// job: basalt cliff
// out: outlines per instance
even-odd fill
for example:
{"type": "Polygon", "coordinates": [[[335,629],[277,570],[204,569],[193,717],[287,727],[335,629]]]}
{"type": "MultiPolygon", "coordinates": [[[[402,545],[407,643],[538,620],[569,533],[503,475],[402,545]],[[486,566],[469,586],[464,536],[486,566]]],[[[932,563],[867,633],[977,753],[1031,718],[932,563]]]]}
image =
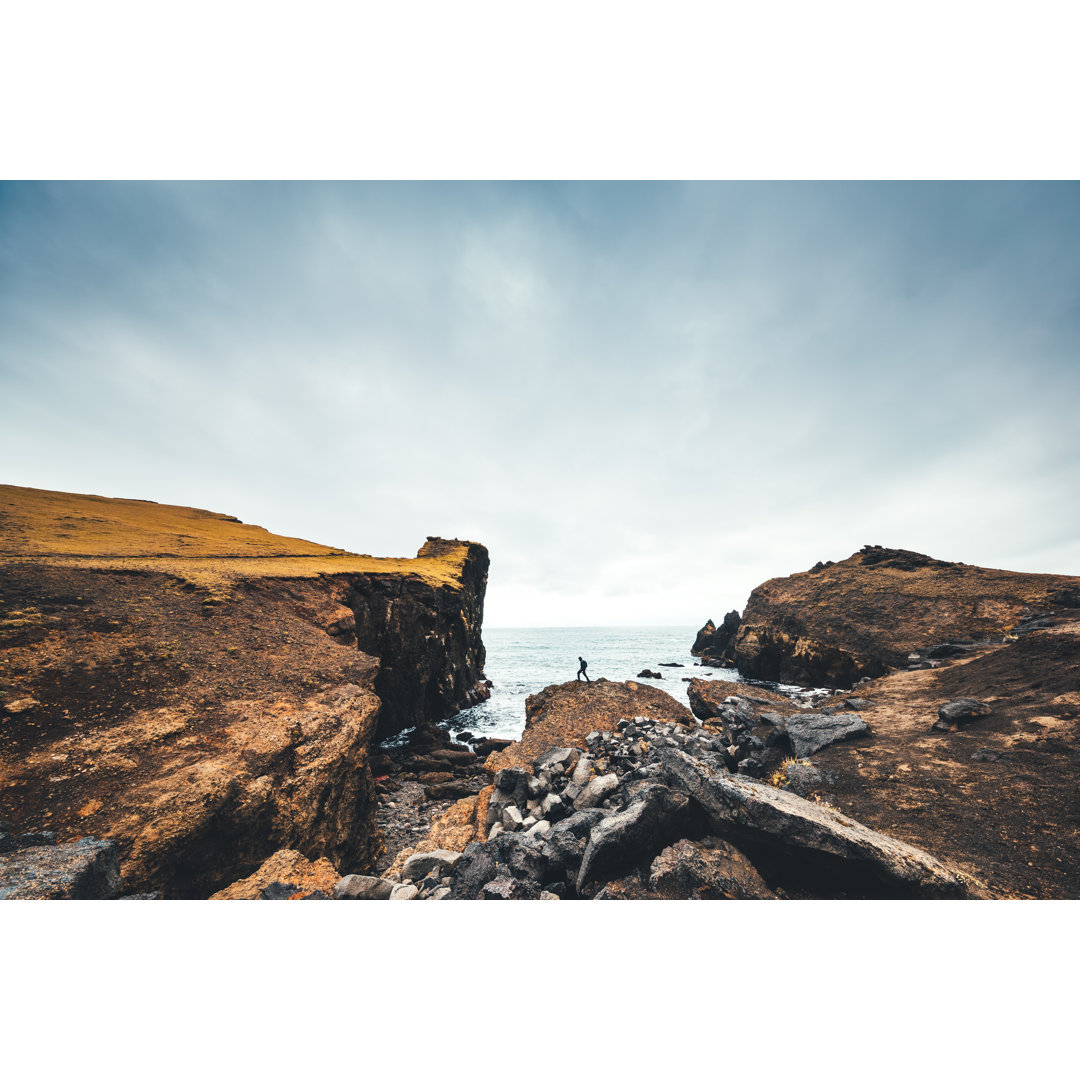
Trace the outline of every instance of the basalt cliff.
{"type": "Polygon", "coordinates": [[[167,897],[202,898],[256,871],[273,853],[286,848],[345,872],[372,867],[383,849],[368,751],[373,741],[419,723],[438,720],[487,697],[481,628],[489,556],[482,544],[429,537],[415,558],[379,559],[273,534],[222,514],[152,503],[0,486],[0,859],[17,866],[7,895],[52,895],[49,863],[69,858],[88,868],[71,895],[154,893],[167,897]]]}

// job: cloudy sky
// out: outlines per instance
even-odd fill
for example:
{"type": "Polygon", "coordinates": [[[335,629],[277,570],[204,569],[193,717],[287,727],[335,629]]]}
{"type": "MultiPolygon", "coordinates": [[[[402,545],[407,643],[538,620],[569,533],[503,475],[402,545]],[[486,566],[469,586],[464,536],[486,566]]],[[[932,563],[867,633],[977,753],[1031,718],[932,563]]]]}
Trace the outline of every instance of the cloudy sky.
{"type": "Polygon", "coordinates": [[[491,549],[488,625],[697,624],[743,604],[755,584],[876,543],[1007,569],[1080,573],[1080,184],[278,184],[61,183],[0,185],[0,462],[5,483],[203,506],[285,533],[378,555],[412,554],[428,534],[479,539],[491,549]]]}

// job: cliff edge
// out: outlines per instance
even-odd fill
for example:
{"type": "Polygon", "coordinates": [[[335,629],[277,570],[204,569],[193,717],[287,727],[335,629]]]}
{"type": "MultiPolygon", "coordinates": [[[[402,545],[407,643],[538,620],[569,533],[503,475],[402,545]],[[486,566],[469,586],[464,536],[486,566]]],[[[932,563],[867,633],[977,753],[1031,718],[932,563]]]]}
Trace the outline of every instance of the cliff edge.
{"type": "Polygon", "coordinates": [[[184,507],[0,486],[0,817],[10,834],[46,829],[63,842],[87,836],[111,839],[118,846],[123,890],[200,898],[250,873],[278,849],[291,847],[311,859],[326,857],[345,872],[371,866],[381,849],[367,748],[373,739],[426,719],[440,719],[487,696],[481,628],[489,556],[481,544],[430,537],[414,559],[380,559],[272,534],[231,517],[184,507]]]}

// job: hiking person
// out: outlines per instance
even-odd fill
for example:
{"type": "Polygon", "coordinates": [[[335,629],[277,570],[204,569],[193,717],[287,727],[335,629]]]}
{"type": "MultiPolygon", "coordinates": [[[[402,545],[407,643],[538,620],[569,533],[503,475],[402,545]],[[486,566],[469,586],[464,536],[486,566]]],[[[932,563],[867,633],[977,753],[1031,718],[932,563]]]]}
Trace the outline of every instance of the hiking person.
{"type": "Polygon", "coordinates": [[[583,658],[579,656],[580,667],[577,673],[577,681],[580,681],[582,675],[584,675],[586,682],[591,682],[586,672],[587,663],[583,658]]]}

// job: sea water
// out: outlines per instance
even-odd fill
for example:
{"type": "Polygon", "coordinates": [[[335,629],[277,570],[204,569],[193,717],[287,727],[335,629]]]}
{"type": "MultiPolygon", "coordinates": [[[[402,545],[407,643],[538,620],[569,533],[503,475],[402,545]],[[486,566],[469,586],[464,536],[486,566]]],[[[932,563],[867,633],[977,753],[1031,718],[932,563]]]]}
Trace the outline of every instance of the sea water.
{"type": "Polygon", "coordinates": [[[633,680],[662,689],[686,705],[687,678],[707,675],[714,681],[740,682],[737,671],[699,666],[699,660],[689,655],[698,627],[650,627],[528,628],[484,628],[483,639],[487,653],[485,675],[493,684],[490,700],[457,714],[448,724],[449,730],[502,738],[519,738],[525,726],[525,699],[549,685],[574,681],[579,665],[578,656],[585,658],[590,679],[604,678],[611,681],[633,680]],[[662,673],[662,680],[638,679],[638,674],[646,668],[662,673]],[[660,667],[666,663],[679,664],[683,667],[660,667]]]}

